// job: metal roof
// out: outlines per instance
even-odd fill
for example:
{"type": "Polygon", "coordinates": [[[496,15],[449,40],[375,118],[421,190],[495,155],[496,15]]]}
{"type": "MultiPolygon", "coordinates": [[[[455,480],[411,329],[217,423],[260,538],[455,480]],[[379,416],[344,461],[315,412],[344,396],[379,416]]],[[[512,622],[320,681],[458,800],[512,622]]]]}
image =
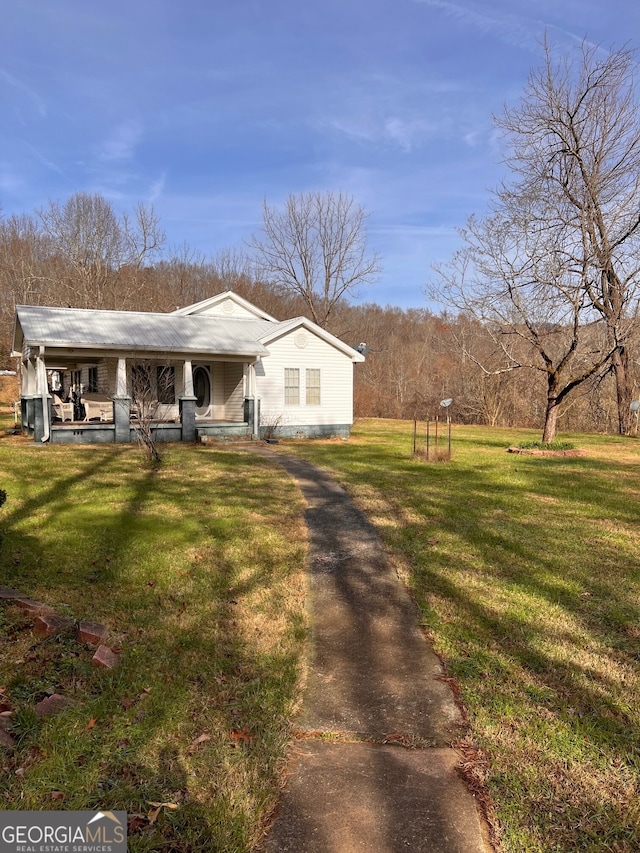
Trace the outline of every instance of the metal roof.
{"type": "Polygon", "coordinates": [[[290,332],[299,327],[304,327],[344,353],[353,361],[365,361],[363,356],[341,340],[302,316],[284,321],[201,313],[190,315],[174,313],[158,313],[33,306],[17,306],[13,346],[14,354],[18,355],[25,345],[31,347],[43,346],[57,349],[119,351],[126,353],[142,351],[158,353],[178,353],[248,357],[267,356],[269,344],[279,336],[290,332]]]}
{"type": "Polygon", "coordinates": [[[268,355],[268,349],[258,340],[265,334],[265,327],[273,328],[274,324],[267,321],[234,319],[229,317],[200,315],[188,316],[169,314],[30,306],[17,306],[17,320],[14,338],[14,348],[21,350],[24,345],[133,351],[141,350],[159,352],[192,352],[210,354],[249,356],[268,355]]]}

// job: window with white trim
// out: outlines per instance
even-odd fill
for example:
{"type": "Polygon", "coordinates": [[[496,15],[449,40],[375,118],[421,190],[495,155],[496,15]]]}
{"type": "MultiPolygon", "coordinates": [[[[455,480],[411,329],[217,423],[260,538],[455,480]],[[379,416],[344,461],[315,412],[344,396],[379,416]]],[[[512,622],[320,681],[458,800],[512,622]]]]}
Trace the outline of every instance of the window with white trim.
{"type": "Polygon", "coordinates": [[[285,368],[284,385],[284,401],[285,405],[300,405],[300,370],[297,368],[285,368]]]}
{"type": "Polygon", "coordinates": [[[306,405],[320,405],[321,401],[321,388],[320,369],[312,369],[306,368],[306,405]]]}

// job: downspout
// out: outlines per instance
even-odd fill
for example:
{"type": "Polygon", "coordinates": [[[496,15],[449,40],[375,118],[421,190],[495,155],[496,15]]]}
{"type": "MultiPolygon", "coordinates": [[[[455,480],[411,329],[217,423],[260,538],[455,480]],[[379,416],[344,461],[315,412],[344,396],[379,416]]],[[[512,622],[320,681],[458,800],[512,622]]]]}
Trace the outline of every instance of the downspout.
{"type": "Polygon", "coordinates": [[[46,369],[44,359],[44,346],[40,346],[37,361],[37,365],[38,381],[40,385],[42,404],[43,426],[43,434],[41,441],[45,444],[50,438],[50,421],[48,397],[48,391],[46,375],[46,369]]]}

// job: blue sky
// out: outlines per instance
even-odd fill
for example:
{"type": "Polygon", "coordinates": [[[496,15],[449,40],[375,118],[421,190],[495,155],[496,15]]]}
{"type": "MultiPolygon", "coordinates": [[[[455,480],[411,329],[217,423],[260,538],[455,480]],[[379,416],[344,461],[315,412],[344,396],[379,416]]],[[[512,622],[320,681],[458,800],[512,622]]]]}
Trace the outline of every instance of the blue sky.
{"type": "Polygon", "coordinates": [[[28,212],[79,191],[103,193],[118,211],[130,210],[136,202],[153,202],[172,249],[185,244],[208,256],[226,248],[239,248],[260,225],[263,199],[277,206],[291,193],[332,190],[349,192],[368,212],[369,244],[382,256],[383,272],[379,283],[361,294],[365,300],[411,308],[427,305],[423,290],[432,262],[447,259],[458,244],[456,233],[469,214],[485,210],[488,192],[502,177],[500,145],[492,125],[492,115],[517,99],[532,66],[539,65],[543,32],[562,50],[569,50],[585,38],[604,47],[640,47],[640,5],[634,0],[399,0],[133,0],[98,3],[87,0],[0,0],[0,202],[3,214],[28,212]]]}

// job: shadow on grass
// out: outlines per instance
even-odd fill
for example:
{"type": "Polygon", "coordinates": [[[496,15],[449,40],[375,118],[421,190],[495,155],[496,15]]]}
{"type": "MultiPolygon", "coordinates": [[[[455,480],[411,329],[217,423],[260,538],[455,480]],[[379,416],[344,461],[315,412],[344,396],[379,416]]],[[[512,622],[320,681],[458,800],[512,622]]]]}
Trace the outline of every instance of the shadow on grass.
{"type": "Polygon", "coordinates": [[[640,493],[640,469],[637,462],[588,457],[539,458],[507,457],[504,445],[493,438],[458,443],[452,464],[428,465],[414,461],[391,433],[388,439],[287,448],[333,471],[373,520],[389,547],[404,559],[409,573],[408,581],[424,615],[425,626],[432,633],[470,708],[475,734],[494,759],[493,788],[502,815],[518,814],[511,849],[532,849],[584,850],[606,835],[608,849],[624,852],[640,849],[640,816],[637,809],[640,730],[638,715],[637,666],[640,655],[638,623],[637,498],[640,493]]]}
{"type": "MultiPolygon", "coordinates": [[[[47,686],[73,697],[76,706],[54,719],[35,724],[0,783],[9,808],[51,808],[50,791],[64,792],[64,809],[123,808],[142,817],[132,830],[130,850],[250,850],[274,799],[298,677],[298,662],[304,630],[301,604],[274,599],[302,568],[302,545],[293,534],[299,509],[289,483],[255,459],[181,448],[159,473],[145,467],[133,449],[81,450],[49,453],[40,472],[33,470],[33,453],[5,462],[3,474],[11,498],[0,520],[6,538],[0,554],[3,582],[79,618],[106,622],[112,643],[122,647],[122,664],[109,674],[89,666],[90,650],[75,649],[66,637],[38,640],[14,624],[12,636],[26,655],[28,678],[7,672],[1,677],[10,696],[19,681],[21,707],[33,707],[47,686]],[[152,822],[148,817],[152,802],[177,804],[178,808],[163,807],[152,822]],[[265,624],[270,618],[276,627],[269,636],[265,624]]],[[[6,619],[0,630],[9,638],[6,619]]]]}

